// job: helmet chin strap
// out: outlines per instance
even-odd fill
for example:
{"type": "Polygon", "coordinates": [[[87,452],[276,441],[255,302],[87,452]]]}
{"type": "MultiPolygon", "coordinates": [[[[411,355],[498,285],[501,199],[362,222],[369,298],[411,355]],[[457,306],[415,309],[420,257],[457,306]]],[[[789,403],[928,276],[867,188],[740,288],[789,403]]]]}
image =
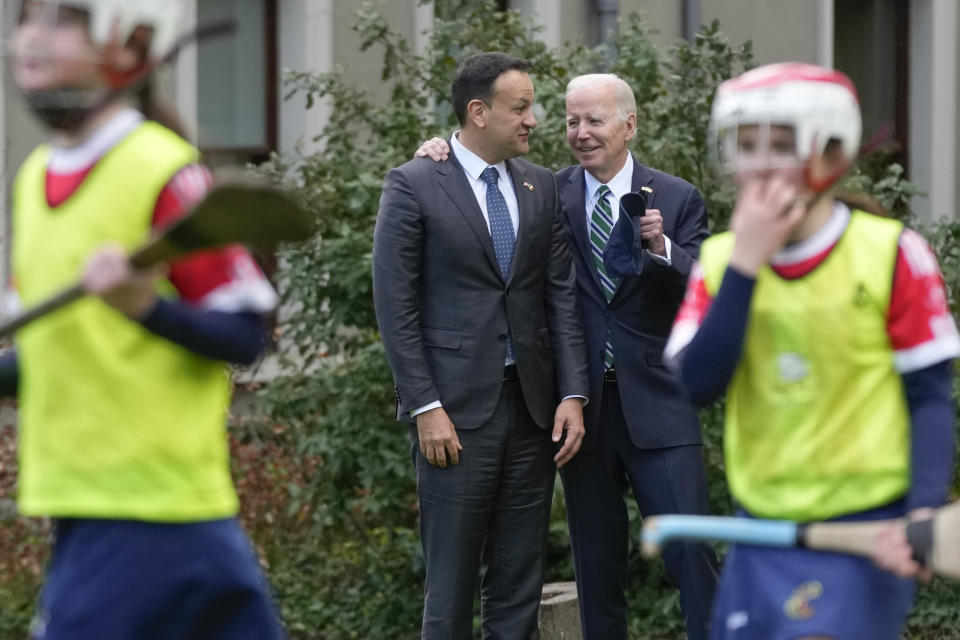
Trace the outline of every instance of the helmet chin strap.
{"type": "Polygon", "coordinates": [[[127,87],[92,89],[58,89],[23,92],[28,107],[44,124],[57,131],[70,133],[79,129],[117,100],[134,94],[148,78],[142,77],[127,87]]]}
{"type": "Polygon", "coordinates": [[[830,189],[849,169],[852,163],[849,163],[835,170],[820,180],[815,179],[812,173],[812,158],[807,163],[804,169],[805,180],[808,186],[813,190],[814,194],[805,204],[805,208],[807,212],[811,211],[826,195],[830,189]]]}
{"type": "Polygon", "coordinates": [[[55,89],[24,92],[27,103],[31,111],[48,126],[55,130],[69,132],[77,129],[105,108],[119,93],[108,90],[83,90],[55,89]]]}
{"type": "Polygon", "coordinates": [[[804,174],[807,185],[815,192],[815,198],[824,193],[838,181],[849,169],[850,165],[848,164],[833,171],[821,179],[817,179],[813,176],[811,168],[812,163],[808,162],[804,170],[804,174]]]}
{"type": "Polygon", "coordinates": [[[814,149],[821,149],[817,155],[822,156],[825,152],[825,144],[822,148],[818,143],[817,137],[815,134],[810,145],[811,151],[804,168],[804,172],[805,180],[809,188],[813,190],[815,195],[812,201],[819,199],[820,194],[824,193],[831,187],[849,170],[853,163],[852,161],[843,164],[839,167],[822,178],[818,179],[814,176],[812,170],[815,156],[814,149]]]}

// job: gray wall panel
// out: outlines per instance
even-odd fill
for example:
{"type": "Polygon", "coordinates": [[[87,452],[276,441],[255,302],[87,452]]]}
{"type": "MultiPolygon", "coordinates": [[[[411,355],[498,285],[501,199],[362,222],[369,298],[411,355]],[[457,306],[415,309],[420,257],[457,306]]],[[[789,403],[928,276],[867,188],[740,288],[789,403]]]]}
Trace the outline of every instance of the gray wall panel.
{"type": "Polygon", "coordinates": [[[756,60],[760,64],[790,60],[816,63],[817,59],[817,3],[806,0],[701,0],[701,21],[707,23],[718,18],[722,30],[727,34],[731,43],[735,46],[751,39],[756,60]]]}

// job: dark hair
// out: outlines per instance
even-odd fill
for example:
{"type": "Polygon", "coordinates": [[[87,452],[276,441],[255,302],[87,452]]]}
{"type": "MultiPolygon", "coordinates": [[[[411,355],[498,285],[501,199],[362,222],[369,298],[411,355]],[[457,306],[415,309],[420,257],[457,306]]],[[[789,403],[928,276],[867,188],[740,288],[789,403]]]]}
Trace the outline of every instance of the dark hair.
{"type": "Polygon", "coordinates": [[[133,94],[137,107],[147,120],[151,120],[172,131],[181,137],[188,140],[187,132],[182,120],[174,107],[170,106],[166,101],[162,100],[156,95],[155,82],[151,75],[141,80],[139,84],[135,86],[133,94]]]}
{"type": "MultiPolygon", "coordinates": [[[[148,120],[152,120],[169,129],[184,139],[188,139],[182,120],[174,108],[156,96],[155,75],[150,72],[134,83],[131,89],[139,109],[148,120]]],[[[145,69],[148,64],[150,46],[155,35],[153,28],[138,24],[133,30],[124,46],[137,54],[139,58],[138,69],[145,69]]]]}
{"type": "Polygon", "coordinates": [[[493,86],[498,77],[507,71],[514,70],[527,72],[533,67],[529,61],[516,58],[501,52],[486,52],[473,54],[461,62],[452,84],[452,103],[453,109],[461,125],[466,123],[468,103],[477,98],[488,104],[493,94],[493,86]]]}
{"type": "MultiPolygon", "coordinates": [[[[863,191],[840,187],[835,191],[834,198],[842,202],[852,209],[858,209],[882,217],[893,217],[890,211],[887,210],[874,196],[863,191]]],[[[842,154],[842,141],[836,138],[831,138],[825,147],[823,154],[825,156],[831,154],[842,154]]]]}
{"type": "Polygon", "coordinates": [[[858,209],[882,217],[890,218],[894,216],[873,196],[865,192],[849,190],[841,188],[836,191],[834,197],[845,204],[852,209],[858,209]]]}

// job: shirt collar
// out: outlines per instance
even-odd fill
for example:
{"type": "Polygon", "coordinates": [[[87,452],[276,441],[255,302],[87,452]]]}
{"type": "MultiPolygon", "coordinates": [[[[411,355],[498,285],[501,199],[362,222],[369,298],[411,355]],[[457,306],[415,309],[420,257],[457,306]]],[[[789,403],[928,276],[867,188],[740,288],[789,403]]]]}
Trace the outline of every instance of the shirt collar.
{"type": "Polygon", "coordinates": [[[494,165],[489,165],[481,158],[462,144],[458,139],[458,132],[455,132],[451,137],[450,145],[457,159],[469,177],[474,180],[480,180],[481,173],[489,166],[494,166],[500,175],[501,180],[506,181],[508,176],[505,161],[502,161],[494,165]]]}
{"type": "MultiPolygon", "coordinates": [[[[634,165],[634,161],[631,154],[628,154],[623,166],[617,174],[606,184],[615,197],[619,200],[624,194],[630,192],[632,187],[632,177],[634,165]]],[[[603,183],[599,182],[588,170],[584,172],[585,177],[586,189],[585,199],[588,204],[596,201],[597,190],[603,183]]]]}
{"type": "Polygon", "coordinates": [[[98,159],[104,155],[144,121],[144,116],[138,111],[132,108],[127,108],[118,112],[79,145],[75,147],[53,147],[47,169],[55,173],[71,173],[91,167],[98,159]]]}
{"type": "Polygon", "coordinates": [[[844,232],[851,217],[850,209],[840,201],[835,201],[831,216],[825,225],[808,238],[786,246],[775,253],[771,258],[770,263],[776,265],[789,265],[799,263],[818,255],[837,243],[844,232]]]}

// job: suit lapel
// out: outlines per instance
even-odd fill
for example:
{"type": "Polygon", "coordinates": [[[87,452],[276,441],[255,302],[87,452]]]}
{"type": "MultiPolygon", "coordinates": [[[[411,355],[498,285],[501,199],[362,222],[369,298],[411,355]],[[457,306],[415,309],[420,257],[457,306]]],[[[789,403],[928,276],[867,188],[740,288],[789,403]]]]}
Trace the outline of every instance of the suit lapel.
{"type": "Polygon", "coordinates": [[[451,149],[449,161],[437,163],[438,181],[441,188],[453,202],[477,238],[494,270],[499,274],[499,264],[496,258],[490,233],[485,219],[462,167],[451,149]]]}
{"type": "Polygon", "coordinates": [[[654,209],[657,193],[653,186],[653,174],[648,168],[641,164],[633,156],[634,167],[632,177],[632,181],[631,190],[635,192],[643,191],[647,198],[647,209],[654,209]]]}
{"type": "Polygon", "coordinates": [[[588,238],[585,203],[585,184],[584,171],[581,167],[577,167],[571,172],[568,183],[563,188],[563,207],[567,220],[576,242],[576,246],[599,291],[603,295],[599,275],[596,269],[591,247],[588,238]]]}
{"type": "Polygon", "coordinates": [[[535,185],[527,181],[527,173],[525,167],[517,161],[508,159],[506,163],[518,204],[518,230],[512,262],[511,271],[507,280],[508,284],[513,278],[514,274],[518,273],[528,252],[526,250],[530,240],[530,235],[540,196],[535,193],[535,185]]]}

